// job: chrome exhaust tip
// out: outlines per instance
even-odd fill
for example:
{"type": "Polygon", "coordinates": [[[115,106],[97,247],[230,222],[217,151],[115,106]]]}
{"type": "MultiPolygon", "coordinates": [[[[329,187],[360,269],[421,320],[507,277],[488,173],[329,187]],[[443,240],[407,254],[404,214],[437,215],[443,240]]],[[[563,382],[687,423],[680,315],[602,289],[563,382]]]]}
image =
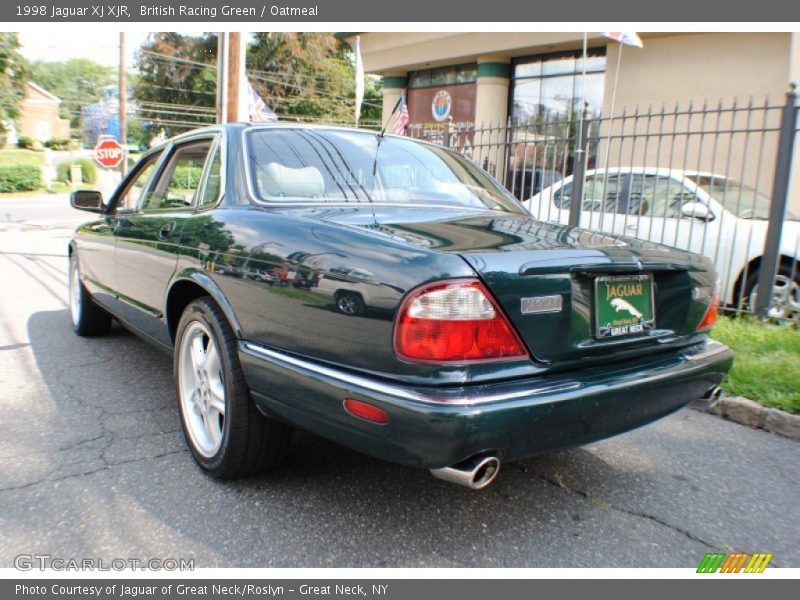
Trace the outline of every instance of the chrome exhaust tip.
{"type": "Polygon", "coordinates": [[[488,486],[496,477],[500,468],[500,461],[495,455],[477,455],[450,467],[430,470],[431,474],[439,479],[467,487],[474,490],[479,490],[488,486]]]}
{"type": "Polygon", "coordinates": [[[708,400],[712,404],[718,400],[722,394],[722,390],[720,386],[716,385],[709,389],[703,397],[704,400],[708,400]]]}

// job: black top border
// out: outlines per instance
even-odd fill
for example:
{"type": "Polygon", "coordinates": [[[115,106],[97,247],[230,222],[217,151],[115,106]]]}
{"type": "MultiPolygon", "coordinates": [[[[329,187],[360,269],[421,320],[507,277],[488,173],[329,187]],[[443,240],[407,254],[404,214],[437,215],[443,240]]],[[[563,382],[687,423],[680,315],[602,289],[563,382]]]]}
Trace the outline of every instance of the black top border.
{"type": "Polygon", "coordinates": [[[783,0],[726,0],[671,0],[667,2],[646,2],[641,0],[574,0],[559,3],[541,0],[441,0],[437,2],[420,0],[284,0],[273,3],[262,0],[110,0],[119,4],[111,4],[98,0],[6,0],[0,4],[0,19],[7,24],[33,22],[100,22],[111,23],[164,22],[174,23],[189,22],[261,22],[267,24],[271,22],[444,22],[448,23],[525,22],[541,23],[560,22],[589,22],[622,23],[639,22],[700,22],[713,23],[800,22],[800,3],[783,0]]]}

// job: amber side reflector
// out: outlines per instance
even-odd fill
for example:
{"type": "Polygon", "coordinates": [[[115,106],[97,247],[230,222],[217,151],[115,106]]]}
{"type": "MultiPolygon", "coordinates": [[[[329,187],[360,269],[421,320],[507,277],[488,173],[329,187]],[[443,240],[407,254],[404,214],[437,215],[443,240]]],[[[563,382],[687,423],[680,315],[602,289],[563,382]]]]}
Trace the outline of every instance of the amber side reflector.
{"type": "Polygon", "coordinates": [[[701,321],[696,328],[697,332],[709,331],[715,324],[719,316],[720,302],[720,292],[721,284],[718,276],[706,311],[701,321]]]}
{"type": "Polygon", "coordinates": [[[344,400],[344,407],[346,411],[355,416],[379,424],[386,424],[389,420],[388,414],[383,410],[371,404],[350,398],[344,400]]]}

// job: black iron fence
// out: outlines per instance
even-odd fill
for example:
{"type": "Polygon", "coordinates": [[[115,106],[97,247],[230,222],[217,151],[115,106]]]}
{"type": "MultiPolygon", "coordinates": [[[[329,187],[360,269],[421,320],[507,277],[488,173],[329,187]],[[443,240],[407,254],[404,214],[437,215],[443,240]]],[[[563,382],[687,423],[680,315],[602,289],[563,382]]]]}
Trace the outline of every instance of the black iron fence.
{"type": "Polygon", "coordinates": [[[446,123],[439,129],[408,128],[407,134],[452,148],[474,160],[508,188],[536,218],[631,236],[703,254],[714,261],[720,277],[723,307],[730,312],[752,312],[763,317],[800,322],[800,157],[794,153],[799,135],[797,96],[793,87],[782,104],[756,101],[638,109],[611,116],[592,116],[579,112],[555,115],[542,112],[523,121],[476,127],[454,127],[446,123]]]}

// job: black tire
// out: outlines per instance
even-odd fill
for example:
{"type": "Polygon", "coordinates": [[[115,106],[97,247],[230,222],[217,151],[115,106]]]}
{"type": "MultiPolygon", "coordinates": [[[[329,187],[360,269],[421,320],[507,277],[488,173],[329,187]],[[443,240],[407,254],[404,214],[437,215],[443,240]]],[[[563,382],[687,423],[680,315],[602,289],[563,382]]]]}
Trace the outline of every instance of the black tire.
{"type": "Polygon", "coordinates": [[[362,315],[365,311],[365,305],[363,299],[359,294],[351,292],[338,292],[336,295],[336,308],[342,313],[351,316],[362,315]]]}
{"type": "Polygon", "coordinates": [[[257,408],[252,398],[239,361],[237,340],[227,320],[218,305],[209,297],[201,297],[190,303],[184,310],[177,328],[174,358],[174,371],[181,421],[187,443],[197,463],[213,477],[223,479],[245,477],[276,468],[285,460],[291,442],[292,430],[290,426],[265,417],[257,408]],[[187,329],[194,321],[199,321],[210,333],[218,351],[225,393],[225,410],[222,426],[222,437],[218,450],[212,456],[205,456],[195,444],[189,431],[181,393],[180,372],[180,361],[182,342],[187,329]]]}
{"type": "Polygon", "coordinates": [[[91,295],[80,280],[80,269],[77,257],[74,252],[70,258],[69,287],[70,313],[74,331],[80,336],[86,337],[104,335],[110,331],[112,323],[111,315],[95,303],[91,295]]]}
{"type": "MultiPolygon", "coordinates": [[[[744,297],[741,303],[742,308],[752,311],[756,308],[751,305],[751,295],[756,288],[758,283],[759,273],[759,269],[756,269],[749,273],[746,281],[744,297]]],[[[793,269],[791,263],[783,262],[779,266],[776,275],[791,280],[800,286],[800,264],[793,269]]],[[[797,318],[797,314],[790,310],[787,314],[783,315],[782,318],[797,318]]]]}

